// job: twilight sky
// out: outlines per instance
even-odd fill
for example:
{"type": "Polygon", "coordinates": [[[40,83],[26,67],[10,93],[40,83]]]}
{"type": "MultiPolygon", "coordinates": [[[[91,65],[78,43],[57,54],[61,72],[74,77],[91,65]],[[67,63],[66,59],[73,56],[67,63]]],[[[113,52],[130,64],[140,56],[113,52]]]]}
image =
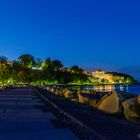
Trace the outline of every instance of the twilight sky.
{"type": "Polygon", "coordinates": [[[4,55],[11,59],[16,59],[20,54],[25,53],[29,53],[39,58],[45,58],[49,56],[55,59],[61,59],[63,63],[67,66],[77,64],[82,67],[92,70],[93,69],[102,69],[110,71],[119,71],[129,73],[137,77],[137,79],[140,79],[140,67],[139,63],[140,43],[140,0],[0,0],[0,55],[4,55]]]}

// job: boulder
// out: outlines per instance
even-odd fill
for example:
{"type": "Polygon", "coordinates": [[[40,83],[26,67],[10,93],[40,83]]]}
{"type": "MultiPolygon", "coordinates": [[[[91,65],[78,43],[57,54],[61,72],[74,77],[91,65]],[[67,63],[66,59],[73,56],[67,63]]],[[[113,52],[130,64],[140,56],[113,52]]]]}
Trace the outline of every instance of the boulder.
{"type": "Polygon", "coordinates": [[[64,96],[64,93],[68,90],[66,89],[62,89],[61,94],[61,96],[64,96]]]}
{"type": "Polygon", "coordinates": [[[56,89],[55,87],[51,87],[50,92],[54,93],[56,89]]]}
{"type": "Polygon", "coordinates": [[[61,96],[62,96],[63,92],[63,88],[59,88],[59,90],[58,95],[61,96]]]}
{"type": "Polygon", "coordinates": [[[89,105],[95,107],[96,107],[97,101],[95,100],[90,100],[89,105]]]}
{"type": "Polygon", "coordinates": [[[135,97],[127,100],[123,102],[122,101],[122,105],[124,109],[124,114],[127,119],[133,119],[131,120],[136,119],[140,119],[140,96],[136,97],[135,97]]]}
{"type": "Polygon", "coordinates": [[[139,105],[140,103],[140,94],[137,98],[137,101],[139,105]]]}
{"type": "Polygon", "coordinates": [[[70,90],[66,89],[64,92],[64,97],[67,98],[71,98],[73,96],[73,92],[70,90]]]}
{"type": "Polygon", "coordinates": [[[79,92],[82,94],[91,94],[91,91],[89,90],[83,90],[79,92]]]}
{"type": "Polygon", "coordinates": [[[54,91],[55,95],[59,95],[60,89],[58,88],[56,88],[55,93],[54,91]]]}
{"type": "Polygon", "coordinates": [[[101,110],[107,113],[112,113],[110,114],[115,113],[117,113],[119,110],[119,99],[116,93],[117,92],[112,92],[112,94],[108,96],[104,96],[102,100],[98,106],[97,108],[100,110],[101,110]]]}
{"type": "MultiPolygon", "coordinates": [[[[83,93],[81,93],[80,91],[78,92],[77,93],[79,103],[91,104],[90,103],[90,99],[82,95],[83,93]]],[[[84,93],[86,94],[87,94],[89,93],[84,93]]]]}
{"type": "Polygon", "coordinates": [[[106,94],[102,96],[100,100],[99,100],[96,104],[97,109],[99,106],[103,101],[104,100],[110,95],[106,94]]]}

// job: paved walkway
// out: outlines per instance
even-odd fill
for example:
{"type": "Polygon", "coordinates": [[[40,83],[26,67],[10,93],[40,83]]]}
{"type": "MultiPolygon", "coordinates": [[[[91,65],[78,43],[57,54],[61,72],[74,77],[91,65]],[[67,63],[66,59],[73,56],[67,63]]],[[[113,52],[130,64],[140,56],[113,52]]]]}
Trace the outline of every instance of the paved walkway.
{"type": "Polygon", "coordinates": [[[77,140],[76,136],[68,129],[66,128],[57,128],[52,124],[50,120],[55,119],[57,118],[51,113],[49,112],[42,112],[44,111],[38,107],[43,106],[45,105],[40,102],[40,100],[36,98],[31,88],[18,88],[16,89],[12,89],[7,91],[1,92],[0,93],[0,140],[32,140],[30,139],[37,140],[77,140]]]}

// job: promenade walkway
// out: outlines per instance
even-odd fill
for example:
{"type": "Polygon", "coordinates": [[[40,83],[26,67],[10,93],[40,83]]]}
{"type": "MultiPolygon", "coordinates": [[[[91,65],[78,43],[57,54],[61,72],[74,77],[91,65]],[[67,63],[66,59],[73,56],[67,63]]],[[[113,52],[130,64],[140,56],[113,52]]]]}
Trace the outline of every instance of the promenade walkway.
{"type": "Polygon", "coordinates": [[[33,90],[30,88],[16,88],[18,89],[13,89],[1,92],[0,93],[0,140],[77,140],[76,136],[68,129],[66,128],[58,128],[54,126],[51,122],[51,120],[55,120],[57,119],[53,114],[49,112],[45,112],[40,108],[44,106],[44,105],[35,95],[33,90]]]}

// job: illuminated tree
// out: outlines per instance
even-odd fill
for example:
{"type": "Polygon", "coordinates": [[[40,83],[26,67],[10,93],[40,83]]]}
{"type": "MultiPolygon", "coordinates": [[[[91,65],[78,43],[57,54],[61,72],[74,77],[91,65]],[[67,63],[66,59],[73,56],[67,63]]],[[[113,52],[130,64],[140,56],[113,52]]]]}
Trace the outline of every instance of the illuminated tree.
{"type": "Polygon", "coordinates": [[[25,67],[30,68],[32,68],[35,64],[35,60],[33,56],[28,54],[24,54],[22,55],[18,58],[20,63],[25,67]]]}
{"type": "MultiPolygon", "coordinates": [[[[33,72],[34,71],[29,68],[25,67],[20,63],[16,61],[13,61],[11,69],[12,69],[11,72],[11,78],[13,83],[26,83],[31,81],[31,77],[33,73],[33,72]]],[[[36,76],[37,78],[37,74],[35,76],[34,74],[34,78],[36,76]]]]}
{"type": "Polygon", "coordinates": [[[11,70],[12,68],[11,74],[11,78],[13,83],[14,83],[17,82],[15,83],[19,82],[19,77],[18,76],[19,72],[23,70],[23,66],[18,62],[17,61],[13,61],[12,63],[12,67],[11,70]]]}
{"type": "Polygon", "coordinates": [[[47,66],[47,65],[45,61],[43,61],[42,60],[41,65],[42,70],[46,70],[47,66]]]}
{"type": "Polygon", "coordinates": [[[105,79],[101,79],[101,83],[103,84],[107,81],[105,79]]]}
{"type": "Polygon", "coordinates": [[[52,62],[50,57],[49,56],[46,60],[41,62],[41,66],[42,70],[46,70],[47,68],[51,68],[52,66],[52,62]]]}
{"type": "Polygon", "coordinates": [[[134,79],[131,77],[127,77],[126,79],[126,83],[129,83],[127,84],[132,83],[134,82],[134,79]]]}
{"type": "Polygon", "coordinates": [[[18,78],[20,82],[25,83],[29,81],[27,80],[29,75],[24,71],[20,71],[18,74],[18,78]]]}
{"type": "Polygon", "coordinates": [[[11,70],[10,65],[9,65],[5,63],[1,63],[0,66],[0,80],[3,85],[7,82],[10,77],[11,73],[11,70]]]}

